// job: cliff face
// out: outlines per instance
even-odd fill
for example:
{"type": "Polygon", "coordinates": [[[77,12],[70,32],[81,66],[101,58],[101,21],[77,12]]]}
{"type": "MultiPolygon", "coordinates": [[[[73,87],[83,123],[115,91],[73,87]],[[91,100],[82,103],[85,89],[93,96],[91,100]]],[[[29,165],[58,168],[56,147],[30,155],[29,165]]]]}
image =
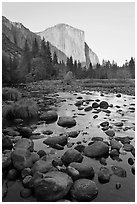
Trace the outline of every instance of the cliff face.
{"type": "Polygon", "coordinates": [[[86,64],[87,68],[90,62],[91,62],[93,66],[99,63],[98,57],[97,56],[88,46],[85,42],[85,36],[84,31],[74,28],[71,26],[64,24],[59,24],[45,30],[45,31],[37,33],[41,38],[41,39],[45,38],[45,40],[50,42],[53,45],[63,52],[68,57],[72,56],[73,59],[81,62],[84,67],[86,64]]]}

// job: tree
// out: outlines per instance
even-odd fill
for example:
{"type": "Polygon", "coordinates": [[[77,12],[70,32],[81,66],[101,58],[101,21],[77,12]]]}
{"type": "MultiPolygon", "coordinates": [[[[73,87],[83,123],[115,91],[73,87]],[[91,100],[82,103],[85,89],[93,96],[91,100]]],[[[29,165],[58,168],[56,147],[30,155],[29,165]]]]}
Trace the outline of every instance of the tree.
{"type": "Polygon", "coordinates": [[[53,59],[53,65],[57,65],[58,63],[58,59],[55,51],[54,50],[53,59]]]}
{"type": "Polygon", "coordinates": [[[93,67],[91,62],[90,61],[89,67],[87,71],[87,77],[92,78],[93,78],[93,67]]]}
{"type": "Polygon", "coordinates": [[[35,38],[32,45],[32,55],[35,59],[37,57],[39,50],[39,48],[38,43],[36,38],[35,38]]]}
{"type": "Polygon", "coordinates": [[[129,68],[131,75],[132,78],[135,78],[135,61],[132,56],[129,62],[129,68]]]}

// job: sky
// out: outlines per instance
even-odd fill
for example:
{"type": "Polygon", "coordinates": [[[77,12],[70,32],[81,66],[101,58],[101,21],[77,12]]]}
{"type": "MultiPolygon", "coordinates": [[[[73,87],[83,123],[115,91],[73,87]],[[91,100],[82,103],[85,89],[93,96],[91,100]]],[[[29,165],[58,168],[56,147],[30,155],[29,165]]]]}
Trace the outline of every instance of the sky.
{"type": "Polygon", "coordinates": [[[2,2],[2,15],[6,17],[10,20],[14,22],[20,22],[26,27],[33,32],[39,32],[44,30],[47,28],[59,23],[65,23],[79,29],[83,30],[85,33],[85,41],[89,46],[97,55],[101,64],[103,59],[112,61],[112,60],[116,61],[118,65],[122,65],[127,60],[129,61],[131,57],[135,57],[135,3],[131,2],[2,2]]]}

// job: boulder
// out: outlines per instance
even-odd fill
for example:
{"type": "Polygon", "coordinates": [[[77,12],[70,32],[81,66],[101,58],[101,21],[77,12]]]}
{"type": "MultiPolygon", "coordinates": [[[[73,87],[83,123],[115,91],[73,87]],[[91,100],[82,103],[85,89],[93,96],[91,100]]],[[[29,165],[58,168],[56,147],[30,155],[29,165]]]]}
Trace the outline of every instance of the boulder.
{"type": "Polygon", "coordinates": [[[83,158],[82,154],[78,151],[75,149],[71,149],[67,150],[62,156],[61,159],[64,165],[68,166],[70,163],[75,162],[80,162],[78,163],[82,162],[83,158]]]}
{"type": "Polygon", "coordinates": [[[48,154],[43,150],[40,150],[36,153],[38,154],[40,158],[48,154]]]}
{"type": "Polygon", "coordinates": [[[124,143],[123,150],[128,151],[132,151],[133,147],[134,149],[133,145],[129,144],[125,144],[124,143]]]}
{"type": "Polygon", "coordinates": [[[98,108],[99,106],[99,104],[95,102],[92,103],[92,108],[98,108]]]}
{"type": "Polygon", "coordinates": [[[80,131],[70,131],[72,132],[67,132],[66,134],[68,137],[75,138],[79,135],[80,131]]]}
{"type": "Polygon", "coordinates": [[[79,179],[75,181],[73,185],[71,190],[71,194],[72,198],[76,201],[84,202],[88,201],[92,201],[95,197],[96,199],[96,197],[98,193],[98,189],[95,183],[95,182],[92,181],[88,179],[79,179]]]}
{"type": "Polygon", "coordinates": [[[11,151],[5,154],[2,154],[2,169],[4,169],[8,168],[11,164],[12,163],[11,158],[11,151]]]}
{"type": "Polygon", "coordinates": [[[11,157],[13,164],[13,165],[16,169],[21,171],[22,170],[27,167],[31,167],[32,165],[31,152],[29,150],[21,148],[17,148],[12,152],[11,157]]]}
{"type": "Polygon", "coordinates": [[[37,179],[34,183],[34,189],[35,195],[38,201],[47,202],[49,202],[56,201],[65,197],[68,193],[73,183],[71,177],[64,173],[56,171],[53,171],[43,175],[43,178],[41,178],[37,179]]]}
{"type": "Polygon", "coordinates": [[[63,135],[62,136],[58,136],[48,137],[47,139],[43,141],[43,143],[52,147],[53,147],[57,144],[62,145],[60,146],[65,146],[67,144],[68,138],[67,136],[63,135]]]}
{"type": "Polygon", "coordinates": [[[98,158],[100,157],[107,156],[109,152],[109,146],[103,142],[101,141],[97,141],[92,144],[86,147],[85,146],[84,152],[85,156],[86,156],[93,158],[98,158]]]}
{"type": "Polygon", "coordinates": [[[17,148],[22,149],[23,149],[31,151],[33,151],[34,146],[34,142],[31,140],[26,138],[22,138],[21,140],[20,138],[14,146],[14,149],[19,149],[17,148]]]}
{"type": "Polygon", "coordinates": [[[116,149],[112,149],[109,154],[110,154],[111,159],[112,158],[117,157],[119,157],[119,151],[116,149]]]}
{"type": "Polygon", "coordinates": [[[31,175],[31,169],[29,168],[24,168],[21,172],[21,177],[24,178],[27,176],[31,175]]]}
{"type": "Polygon", "coordinates": [[[11,150],[13,148],[13,144],[10,138],[11,137],[5,136],[3,137],[2,138],[2,150],[11,150]]]}
{"type": "Polygon", "coordinates": [[[123,125],[123,123],[121,122],[117,122],[113,124],[118,127],[122,127],[123,125]]]}
{"type": "Polygon", "coordinates": [[[83,162],[79,163],[75,162],[71,162],[69,166],[74,168],[75,169],[79,172],[78,178],[87,178],[92,179],[93,178],[95,173],[94,174],[94,170],[92,164],[87,162],[83,162]]]}
{"type": "Polygon", "coordinates": [[[27,175],[22,181],[22,183],[25,188],[29,188],[30,187],[31,179],[32,181],[32,176],[31,175],[27,175]]]}
{"type": "Polygon", "coordinates": [[[107,109],[109,106],[108,102],[104,101],[101,101],[100,104],[100,108],[105,109],[107,109]]]}
{"type": "Polygon", "coordinates": [[[58,125],[64,127],[68,127],[68,128],[72,127],[76,125],[76,120],[74,118],[67,116],[63,116],[65,117],[59,117],[59,119],[57,123],[58,125]]]}
{"type": "Polygon", "coordinates": [[[17,130],[21,133],[19,134],[23,136],[21,137],[28,138],[32,135],[32,129],[28,127],[21,127],[17,130]]]}
{"type": "Polygon", "coordinates": [[[57,111],[51,110],[48,111],[43,113],[42,114],[40,117],[40,119],[46,121],[47,123],[54,122],[58,119],[58,114],[55,112],[57,111]]]}
{"type": "Polygon", "coordinates": [[[98,173],[98,179],[100,183],[108,183],[110,179],[110,174],[109,169],[105,167],[101,167],[98,173]]]}
{"type": "Polygon", "coordinates": [[[104,127],[109,126],[109,122],[105,121],[99,124],[101,125],[99,126],[104,127]]]}
{"type": "Polygon", "coordinates": [[[45,161],[41,159],[37,161],[36,161],[32,167],[32,170],[31,168],[33,176],[35,172],[36,173],[38,171],[42,173],[47,173],[49,171],[54,170],[54,168],[52,164],[52,161],[50,160],[45,161]]]}
{"type": "Polygon", "coordinates": [[[81,100],[77,101],[74,105],[79,107],[80,106],[84,103],[82,102],[84,101],[81,100]]]}
{"type": "Polygon", "coordinates": [[[16,169],[10,169],[7,175],[7,178],[10,180],[16,180],[18,175],[18,173],[16,169]]]}
{"type": "Polygon", "coordinates": [[[114,137],[115,135],[115,134],[114,130],[108,130],[104,132],[107,134],[105,135],[108,135],[110,137],[114,137]]]}
{"type": "Polygon", "coordinates": [[[128,158],[128,162],[131,166],[132,165],[134,164],[134,160],[132,158],[128,158]]]}
{"type": "Polygon", "coordinates": [[[83,152],[85,148],[85,146],[81,144],[79,144],[73,148],[80,152],[83,152]]]}
{"type": "Polygon", "coordinates": [[[32,194],[32,190],[31,189],[23,188],[22,190],[21,188],[20,194],[22,198],[27,198],[31,196],[32,194]]]}
{"type": "Polygon", "coordinates": [[[110,141],[111,149],[115,149],[120,150],[120,149],[122,146],[123,145],[119,143],[121,142],[119,142],[114,139],[113,139],[110,141]]]}
{"type": "Polygon", "coordinates": [[[89,106],[85,108],[84,111],[89,112],[87,111],[91,111],[93,109],[92,106],[89,106]]]}
{"type": "Polygon", "coordinates": [[[126,170],[121,167],[117,166],[112,166],[111,168],[114,174],[118,176],[119,177],[126,177],[126,170]]]}

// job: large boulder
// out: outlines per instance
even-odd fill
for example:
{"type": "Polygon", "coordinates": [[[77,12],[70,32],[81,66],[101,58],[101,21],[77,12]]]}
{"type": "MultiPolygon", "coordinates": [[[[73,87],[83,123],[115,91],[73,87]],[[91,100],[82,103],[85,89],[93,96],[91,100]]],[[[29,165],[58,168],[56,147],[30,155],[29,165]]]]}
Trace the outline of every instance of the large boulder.
{"type": "Polygon", "coordinates": [[[42,114],[40,117],[40,119],[46,121],[48,123],[56,121],[58,118],[58,114],[55,112],[57,111],[51,110],[48,111],[43,113],[42,114]]]}
{"type": "Polygon", "coordinates": [[[2,139],[2,150],[11,150],[13,148],[13,144],[10,138],[11,137],[5,136],[3,136],[2,139]]]}
{"type": "Polygon", "coordinates": [[[47,174],[43,174],[43,178],[36,179],[36,180],[34,183],[34,189],[35,195],[38,201],[47,202],[57,201],[57,200],[61,199],[67,195],[73,183],[71,177],[64,173],[56,171],[51,171],[53,172],[48,172],[47,174]]]}
{"type": "Polygon", "coordinates": [[[14,146],[14,149],[19,149],[17,148],[31,151],[33,151],[34,146],[34,142],[31,140],[26,138],[22,138],[21,140],[20,138],[14,146]]]}
{"type": "Polygon", "coordinates": [[[29,150],[21,148],[17,148],[12,152],[11,157],[13,164],[14,167],[18,170],[22,170],[27,167],[31,167],[32,166],[32,162],[31,153],[29,150]]]}
{"type": "Polygon", "coordinates": [[[76,120],[74,118],[67,116],[63,116],[65,117],[60,117],[57,123],[58,125],[64,127],[68,127],[68,128],[72,127],[76,125],[76,120]]]}
{"type": "Polygon", "coordinates": [[[96,197],[98,193],[98,189],[95,183],[95,182],[92,181],[88,179],[79,179],[75,181],[71,190],[71,194],[72,198],[76,201],[86,202],[87,201],[92,201],[95,197],[96,199],[96,197]]]}
{"type": "Polygon", "coordinates": [[[74,162],[70,163],[70,165],[69,166],[74,168],[75,169],[79,172],[78,178],[87,178],[92,179],[93,178],[95,173],[94,174],[94,170],[91,163],[82,161],[81,163],[74,162]]]}
{"type": "Polygon", "coordinates": [[[113,139],[110,141],[111,149],[115,149],[120,150],[120,149],[122,146],[123,145],[119,143],[121,142],[119,142],[114,139],[113,139]]]}
{"type": "Polygon", "coordinates": [[[18,131],[21,133],[19,134],[23,136],[21,137],[28,138],[32,135],[32,129],[28,127],[21,127],[17,129],[19,130],[18,131]]]}
{"type": "Polygon", "coordinates": [[[83,158],[82,154],[78,151],[75,149],[71,149],[67,150],[62,156],[61,159],[64,165],[66,165],[66,166],[73,162],[80,162],[78,163],[82,162],[83,158]]]}
{"type": "Polygon", "coordinates": [[[105,109],[107,109],[109,106],[108,102],[104,101],[101,101],[100,104],[100,108],[105,109]]]}
{"type": "Polygon", "coordinates": [[[119,177],[126,177],[126,170],[121,167],[117,166],[112,166],[111,169],[115,175],[117,175],[119,177]]]}
{"type": "Polygon", "coordinates": [[[92,144],[86,147],[85,146],[84,153],[85,155],[92,158],[97,158],[105,156],[107,156],[109,152],[109,146],[103,142],[101,141],[97,141],[92,144]]]}
{"type": "Polygon", "coordinates": [[[62,136],[58,136],[48,137],[45,141],[44,139],[43,143],[52,147],[55,147],[57,143],[58,144],[62,146],[65,146],[67,144],[68,138],[67,136],[63,135],[62,136]]]}
{"type": "Polygon", "coordinates": [[[101,167],[98,173],[98,179],[100,183],[105,183],[109,182],[110,178],[110,174],[109,169],[105,167],[101,167]]]}
{"type": "Polygon", "coordinates": [[[49,171],[54,170],[54,168],[52,164],[52,161],[50,160],[45,161],[41,159],[37,161],[36,161],[32,167],[32,174],[35,174],[36,172],[47,173],[49,171]]]}

